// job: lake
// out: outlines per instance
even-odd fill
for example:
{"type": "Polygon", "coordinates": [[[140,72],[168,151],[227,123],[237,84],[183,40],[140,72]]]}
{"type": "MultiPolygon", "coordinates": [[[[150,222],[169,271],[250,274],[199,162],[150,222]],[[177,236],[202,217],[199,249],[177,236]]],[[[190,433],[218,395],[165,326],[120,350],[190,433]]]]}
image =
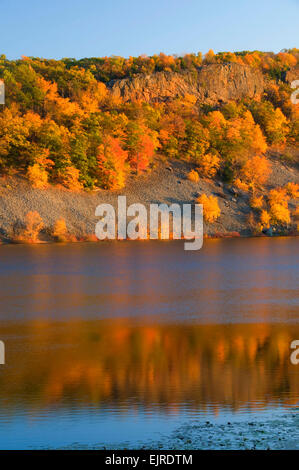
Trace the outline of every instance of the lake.
{"type": "Polygon", "coordinates": [[[124,445],[133,446],[151,440],[159,440],[162,435],[171,433],[176,427],[193,420],[222,423],[231,420],[258,420],[295,407],[299,399],[299,367],[290,363],[290,342],[299,338],[299,244],[297,238],[205,240],[201,251],[184,251],[182,241],[107,242],[84,244],[0,245],[0,339],[5,342],[6,364],[0,366],[0,449],[55,448],[82,448],[124,445]]]}

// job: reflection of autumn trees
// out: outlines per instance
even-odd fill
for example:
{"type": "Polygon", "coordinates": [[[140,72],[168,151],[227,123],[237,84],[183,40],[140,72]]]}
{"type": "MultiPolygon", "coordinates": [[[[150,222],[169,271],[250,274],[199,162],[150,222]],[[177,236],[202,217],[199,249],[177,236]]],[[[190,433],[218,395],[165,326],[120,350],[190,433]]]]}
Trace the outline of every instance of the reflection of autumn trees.
{"type": "Polygon", "coordinates": [[[192,408],[218,407],[227,406],[237,409],[242,406],[263,407],[271,403],[296,403],[298,399],[299,383],[299,374],[289,360],[291,340],[299,336],[299,327],[263,324],[251,325],[150,325],[146,326],[132,325],[127,320],[101,321],[72,321],[68,323],[32,322],[22,326],[8,326],[0,333],[6,336],[7,349],[10,353],[7,366],[0,376],[0,400],[9,407],[16,405],[20,396],[24,396],[25,406],[33,408],[48,405],[65,406],[75,399],[79,406],[91,403],[100,406],[116,406],[125,410],[127,406],[142,406],[149,408],[155,405],[174,411],[179,406],[186,403],[192,408]]]}

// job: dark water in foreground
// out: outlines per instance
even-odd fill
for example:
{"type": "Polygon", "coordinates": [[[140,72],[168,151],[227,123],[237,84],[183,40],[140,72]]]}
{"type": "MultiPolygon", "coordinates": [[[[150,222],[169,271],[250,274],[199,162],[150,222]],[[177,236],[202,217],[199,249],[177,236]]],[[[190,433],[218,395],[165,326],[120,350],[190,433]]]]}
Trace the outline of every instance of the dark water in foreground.
{"type": "Polygon", "coordinates": [[[202,251],[185,253],[182,242],[124,242],[88,244],[24,246],[0,246],[0,338],[6,345],[6,366],[0,366],[0,448],[25,448],[102,445],[155,439],[192,418],[221,422],[230,419],[259,419],[296,405],[299,399],[299,367],[290,363],[290,342],[299,337],[299,239],[282,238],[278,239],[221,240],[205,241],[202,251]]]}

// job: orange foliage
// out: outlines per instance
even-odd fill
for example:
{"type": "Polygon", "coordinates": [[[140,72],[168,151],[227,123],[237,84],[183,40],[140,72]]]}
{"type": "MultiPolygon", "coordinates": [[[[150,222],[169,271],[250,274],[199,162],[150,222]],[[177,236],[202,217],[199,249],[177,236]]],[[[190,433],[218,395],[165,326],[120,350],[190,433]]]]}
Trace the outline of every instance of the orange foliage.
{"type": "Polygon", "coordinates": [[[52,234],[55,239],[60,242],[64,242],[68,240],[68,233],[66,223],[64,219],[62,217],[55,222],[52,234]]]}
{"type": "Polygon", "coordinates": [[[155,146],[153,141],[149,135],[145,134],[143,134],[140,138],[140,145],[139,150],[136,154],[135,160],[136,164],[136,169],[137,173],[140,171],[146,170],[154,154],[155,150],[155,146]]]}
{"type": "Polygon", "coordinates": [[[34,188],[42,189],[46,187],[47,187],[48,179],[48,174],[46,170],[38,164],[36,163],[28,167],[27,171],[27,175],[28,179],[34,188]]]}
{"type": "Polygon", "coordinates": [[[208,124],[209,128],[221,130],[226,124],[227,121],[225,119],[223,115],[220,111],[213,111],[209,113],[206,119],[206,120],[208,124]]]}
{"type": "MultiPolygon", "coordinates": [[[[219,104],[214,112],[210,106],[196,106],[197,97],[186,93],[178,97],[175,93],[171,99],[156,102],[149,100],[128,100],[120,96],[112,96],[106,85],[112,80],[132,76],[137,73],[148,74],[163,70],[177,72],[190,71],[190,84],[202,63],[202,53],[184,55],[178,57],[164,54],[124,58],[120,57],[108,57],[77,60],[73,59],[64,59],[60,61],[25,57],[20,61],[3,60],[1,73],[6,85],[7,104],[0,114],[0,169],[7,172],[11,170],[26,173],[33,187],[42,188],[46,187],[48,180],[60,182],[73,191],[85,187],[91,189],[97,186],[109,189],[119,189],[124,186],[127,173],[132,170],[139,172],[150,168],[157,148],[161,149],[157,158],[179,158],[193,163],[200,176],[215,178],[217,171],[228,182],[234,181],[239,188],[253,191],[264,184],[270,172],[267,160],[259,155],[264,154],[267,148],[267,144],[281,146],[288,142],[294,144],[298,143],[298,108],[290,102],[290,91],[284,81],[284,73],[298,62],[298,49],[293,48],[277,54],[260,52],[221,52],[216,54],[211,50],[205,55],[204,63],[230,63],[247,64],[262,71],[265,76],[267,85],[265,93],[260,100],[251,99],[219,104]]],[[[285,188],[289,197],[296,198],[299,190],[292,183],[285,188]]],[[[136,89],[136,96],[143,96],[136,89]]]]}
{"type": "Polygon", "coordinates": [[[127,168],[128,152],[123,149],[120,144],[120,140],[116,138],[107,137],[104,144],[98,147],[98,162],[100,173],[100,183],[104,188],[113,190],[120,189],[124,186],[127,172],[127,168]]]}
{"type": "Polygon", "coordinates": [[[79,99],[79,102],[84,110],[89,113],[93,113],[99,111],[100,107],[104,102],[107,95],[107,89],[104,83],[99,82],[95,82],[90,88],[89,90],[82,92],[82,93],[79,99]]]}
{"type": "Polygon", "coordinates": [[[17,238],[16,236],[16,240],[19,241],[27,243],[36,243],[38,240],[39,234],[42,229],[44,225],[41,217],[37,211],[31,211],[26,214],[26,223],[25,227],[21,232],[17,238]]]}
{"type": "Polygon", "coordinates": [[[273,144],[276,144],[278,146],[284,146],[284,145],[286,141],[286,134],[288,129],[287,124],[288,123],[287,119],[282,112],[280,108],[276,108],[274,112],[274,114],[273,119],[267,121],[266,130],[267,134],[268,134],[274,137],[272,137],[273,144]]]}
{"type": "Polygon", "coordinates": [[[286,209],[288,206],[289,197],[286,191],[286,189],[280,188],[277,189],[273,189],[270,191],[268,199],[269,201],[270,206],[277,204],[284,206],[286,209]]]}
{"type": "Polygon", "coordinates": [[[243,181],[239,178],[238,178],[234,180],[234,185],[239,189],[243,191],[248,191],[249,189],[249,185],[243,181]]]}
{"type": "Polygon", "coordinates": [[[67,188],[73,191],[79,191],[84,188],[79,180],[80,171],[74,167],[70,165],[66,167],[60,179],[61,179],[63,185],[67,188]]]}
{"type": "Polygon", "coordinates": [[[219,207],[217,198],[214,196],[207,196],[206,194],[202,194],[197,200],[197,203],[203,205],[203,212],[204,218],[206,222],[211,223],[215,222],[217,220],[221,213],[221,211],[219,207]]]}
{"type": "Polygon", "coordinates": [[[187,176],[188,180],[189,180],[195,183],[199,182],[199,175],[196,170],[191,170],[188,174],[187,176]]]}
{"type": "Polygon", "coordinates": [[[275,223],[281,224],[283,225],[287,225],[291,222],[289,209],[284,205],[276,203],[274,203],[271,207],[270,212],[271,216],[271,220],[275,223]]]}
{"type": "Polygon", "coordinates": [[[212,63],[216,62],[215,54],[213,50],[211,48],[205,55],[204,59],[205,63],[209,64],[212,63]]]}
{"type": "Polygon", "coordinates": [[[260,196],[252,196],[252,198],[250,200],[250,206],[254,209],[261,210],[263,207],[264,203],[264,199],[262,195],[260,196]]]}
{"type": "Polygon", "coordinates": [[[217,175],[216,174],[220,167],[220,159],[216,154],[208,153],[203,155],[199,161],[198,168],[201,174],[205,177],[209,178],[213,178],[217,175]]]}
{"type": "Polygon", "coordinates": [[[266,182],[270,174],[270,168],[271,170],[270,164],[266,157],[262,156],[254,156],[246,162],[241,172],[241,180],[244,180],[252,189],[263,186],[266,182]]]}
{"type": "Polygon", "coordinates": [[[282,62],[282,64],[288,67],[294,67],[297,63],[297,59],[292,54],[285,52],[279,52],[277,55],[278,59],[282,62]]]}
{"type": "Polygon", "coordinates": [[[289,196],[293,199],[295,199],[299,198],[299,184],[293,183],[294,182],[290,182],[286,184],[285,189],[288,195],[289,196]]]}
{"type": "Polygon", "coordinates": [[[270,226],[271,217],[268,211],[264,210],[262,210],[260,217],[261,228],[263,229],[271,227],[270,226]]]}

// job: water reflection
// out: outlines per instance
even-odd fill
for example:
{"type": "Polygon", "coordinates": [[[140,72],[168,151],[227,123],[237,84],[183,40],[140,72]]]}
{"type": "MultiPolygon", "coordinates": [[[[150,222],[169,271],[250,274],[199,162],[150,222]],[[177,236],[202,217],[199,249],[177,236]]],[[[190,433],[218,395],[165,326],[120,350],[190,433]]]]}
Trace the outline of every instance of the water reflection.
{"type": "Polygon", "coordinates": [[[24,448],[32,445],[59,446],[63,444],[120,441],[125,434],[131,443],[158,430],[169,431],[169,421],[212,415],[213,419],[225,414],[241,417],[250,410],[255,416],[297,403],[299,395],[299,368],[290,363],[290,342],[299,338],[299,239],[285,239],[229,240],[207,241],[199,252],[184,252],[182,242],[161,242],[27,246],[0,246],[0,339],[6,343],[6,365],[0,367],[0,448],[24,448]]]}
{"type": "Polygon", "coordinates": [[[299,376],[296,369],[290,362],[290,343],[294,337],[299,337],[299,327],[294,326],[263,324],[237,325],[175,325],[137,324],[128,319],[88,321],[84,320],[74,320],[63,322],[36,320],[22,324],[11,324],[3,328],[1,333],[6,342],[7,356],[7,366],[0,373],[0,401],[2,405],[1,413],[9,413],[20,404],[34,414],[39,410],[55,405],[56,408],[81,407],[92,405],[100,408],[115,409],[125,412],[140,407],[147,410],[162,409],[166,412],[188,408],[193,410],[211,408],[217,412],[218,408],[228,407],[235,411],[245,406],[254,409],[277,403],[292,404],[298,402],[299,376]]]}

